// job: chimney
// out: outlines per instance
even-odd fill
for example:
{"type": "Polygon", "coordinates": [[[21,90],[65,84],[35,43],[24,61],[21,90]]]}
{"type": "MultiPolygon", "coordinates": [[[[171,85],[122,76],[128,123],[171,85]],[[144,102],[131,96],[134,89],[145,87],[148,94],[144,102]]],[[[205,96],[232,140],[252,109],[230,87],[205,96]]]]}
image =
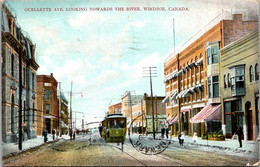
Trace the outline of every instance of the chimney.
{"type": "Polygon", "coordinates": [[[51,77],[53,77],[53,73],[50,73],[51,77]]]}
{"type": "Polygon", "coordinates": [[[243,16],[241,15],[243,14],[233,14],[232,16],[232,20],[237,20],[242,21],[243,16]]]}

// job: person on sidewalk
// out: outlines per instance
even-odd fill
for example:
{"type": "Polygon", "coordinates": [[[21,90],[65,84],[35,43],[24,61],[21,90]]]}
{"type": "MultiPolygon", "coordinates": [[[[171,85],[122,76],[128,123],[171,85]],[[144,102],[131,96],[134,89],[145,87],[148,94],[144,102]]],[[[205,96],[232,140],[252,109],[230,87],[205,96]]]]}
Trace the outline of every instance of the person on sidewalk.
{"type": "Polygon", "coordinates": [[[242,139],[243,133],[241,125],[240,127],[239,125],[236,133],[238,137],[239,145],[240,143],[240,148],[242,148],[242,139]]]}
{"type": "Polygon", "coordinates": [[[168,140],[169,129],[170,128],[166,128],[166,137],[168,140]]]}
{"type": "Polygon", "coordinates": [[[161,132],[161,137],[164,138],[165,129],[166,128],[162,127],[161,132]]]}
{"type": "Polygon", "coordinates": [[[47,130],[46,129],[43,133],[44,138],[44,142],[45,144],[48,140],[47,134],[48,135],[47,130]]]}
{"type": "Polygon", "coordinates": [[[183,146],[184,140],[184,133],[182,131],[181,133],[178,137],[180,146],[183,146]]]}

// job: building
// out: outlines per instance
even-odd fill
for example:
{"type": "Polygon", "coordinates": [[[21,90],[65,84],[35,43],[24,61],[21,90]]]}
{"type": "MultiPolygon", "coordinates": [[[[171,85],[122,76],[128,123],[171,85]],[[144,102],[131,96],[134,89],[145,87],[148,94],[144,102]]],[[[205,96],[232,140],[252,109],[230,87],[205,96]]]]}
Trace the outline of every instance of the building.
{"type": "Polygon", "coordinates": [[[69,128],[69,115],[70,117],[68,110],[68,101],[64,95],[65,94],[61,93],[61,99],[59,95],[58,94],[58,99],[61,110],[60,108],[60,118],[61,118],[60,122],[61,130],[61,134],[68,134],[69,128]]]}
{"type": "Polygon", "coordinates": [[[127,117],[127,123],[128,127],[129,127],[132,120],[133,120],[132,115],[132,106],[141,102],[141,99],[144,97],[141,95],[131,95],[131,92],[130,91],[126,91],[125,95],[122,97],[122,101],[121,106],[122,106],[121,110],[123,114],[123,115],[127,117]]]}
{"type": "Polygon", "coordinates": [[[1,32],[2,36],[1,40],[2,44],[2,55],[1,59],[2,67],[2,90],[1,94],[2,98],[2,142],[15,142],[17,139],[18,128],[19,122],[19,100],[23,101],[22,102],[22,106],[20,106],[22,110],[22,126],[23,138],[24,140],[33,138],[37,136],[37,126],[36,119],[37,115],[36,110],[37,107],[36,102],[36,72],[39,66],[35,60],[35,46],[27,33],[21,29],[19,25],[16,20],[16,16],[14,11],[9,4],[5,1],[2,5],[2,16],[1,23],[2,27],[1,32]],[[21,56],[22,70],[22,80],[19,79],[19,56],[21,56]],[[22,85],[22,99],[19,99],[19,86],[20,82],[22,85]]]}
{"type": "Polygon", "coordinates": [[[122,107],[122,103],[121,102],[110,106],[109,109],[109,114],[116,113],[121,113],[122,107]]]}
{"type": "Polygon", "coordinates": [[[57,96],[57,84],[58,84],[56,80],[53,76],[53,72],[49,75],[37,75],[37,101],[38,115],[37,119],[38,135],[42,135],[42,131],[47,130],[49,134],[50,133],[54,130],[59,131],[60,127],[59,116],[59,104],[57,96]]]}
{"type": "Polygon", "coordinates": [[[259,131],[259,108],[258,110],[259,97],[259,31],[257,30],[249,34],[230,44],[226,46],[220,50],[220,86],[221,92],[222,114],[222,124],[224,133],[227,137],[231,137],[237,130],[238,126],[243,127],[244,137],[245,140],[254,140],[258,137],[259,131]]]}
{"type": "Polygon", "coordinates": [[[193,135],[195,131],[199,137],[209,131],[216,131],[221,129],[221,106],[219,82],[219,50],[236,40],[258,28],[258,23],[257,19],[249,20],[243,20],[241,13],[232,15],[228,13],[222,13],[199,32],[174,53],[167,58],[165,62],[165,80],[166,96],[164,100],[166,104],[166,113],[167,117],[170,122],[172,135],[176,135],[183,131],[185,132],[185,135],[193,135]]]}
{"type": "Polygon", "coordinates": [[[153,131],[153,112],[154,114],[154,119],[155,131],[156,133],[160,133],[161,129],[166,117],[165,115],[166,111],[166,107],[165,106],[162,102],[165,97],[163,96],[156,96],[152,98],[147,95],[148,94],[144,93],[143,99],[141,99],[139,103],[132,106],[132,113],[133,121],[132,125],[133,129],[133,132],[137,133],[141,133],[145,132],[146,128],[148,133],[152,133],[153,131]],[[152,100],[153,98],[153,110],[152,107],[152,100]]]}

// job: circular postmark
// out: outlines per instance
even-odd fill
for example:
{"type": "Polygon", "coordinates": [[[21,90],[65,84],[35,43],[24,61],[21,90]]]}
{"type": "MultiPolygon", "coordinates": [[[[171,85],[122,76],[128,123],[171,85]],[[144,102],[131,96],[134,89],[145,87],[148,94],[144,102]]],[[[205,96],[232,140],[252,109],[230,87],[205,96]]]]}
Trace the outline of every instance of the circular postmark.
{"type": "Polygon", "coordinates": [[[169,132],[169,127],[168,127],[166,122],[167,122],[165,118],[159,115],[152,118],[152,116],[145,116],[144,114],[135,118],[130,124],[128,131],[129,140],[133,147],[138,151],[144,154],[148,155],[152,155],[159,154],[166,150],[170,144],[171,142],[171,136],[168,136],[169,132]],[[143,126],[137,126],[141,124],[144,125],[144,121],[145,123],[145,127],[143,126]]]}

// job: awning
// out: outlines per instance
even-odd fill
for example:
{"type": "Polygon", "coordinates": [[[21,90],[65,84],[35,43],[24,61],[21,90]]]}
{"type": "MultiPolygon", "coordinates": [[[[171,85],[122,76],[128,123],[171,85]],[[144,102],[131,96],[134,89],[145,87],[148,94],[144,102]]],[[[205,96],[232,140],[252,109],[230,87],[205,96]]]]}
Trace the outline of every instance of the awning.
{"type": "Polygon", "coordinates": [[[176,115],[176,116],[172,118],[169,122],[170,126],[172,124],[174,124],[178,123],[178,115],[176,115]]]}
{"type": "Polygon", "coordinates": [[[61,123],[61,127],[64,128],[69,128],[68,125],[66,125],[62,120],[61,123]]]}
{"type": "Polygon", "coordinates": [[[177,94],[178,96],[178,91],[176,90],[172,93],[171,98],[175,100],[176,100],[177,94]]]}
{"type": "Polygon", "coordinates": [[[168,117],[164,122],[165,125],[169,125],[169,123],[171,119],[170,114],[168,117]]]}
{"type": "Polygon", "coordinates": [[[179,71],[177,75],[180,76],[183,74],[183,69],[179,71]]]}
{"type": "Polygon", "coordinates": [[[211,121],[221,121],[222,119],[221,104],[217,105],[214,106],[210,105],[209,105],[205,107],[197,114],[192,118],[190,120],[191,123],[197,123],[211,121]]]}
{"type": "Polygon", "coordinates": [[[170,100],[169,96],[167,96],[163,99],[162,103],[169,103],[169,98],[170,100]]]}
{"type": "Polygon", "coordinates": [[[183,97],[189,97],[190,96],[189,89],[186,89],[182,96],[183,97]]]}
{"type": "Polygon", "coordinates": [[[195,66],[198,66],[203,64],[203,57],[201,57],[196,63],[195,61],[195,66]]]}
{"type": "Polygon", "coordinates": [[[55,116],[49,115],[43,115],[43,118],[51,118],[49,119],[53,118],[57,118],[55,116]]]}
{"type": "Polygon", "coordinates": [[[181,112],[186,112],[190,111],[190,109],[181,109],[181,112]]]}
{"type": "Polygon", "coordinates": [[[177,98],[181,98],[183,94],[185,91],[186,90],[181,91],[176,97],[177,98]]]}

